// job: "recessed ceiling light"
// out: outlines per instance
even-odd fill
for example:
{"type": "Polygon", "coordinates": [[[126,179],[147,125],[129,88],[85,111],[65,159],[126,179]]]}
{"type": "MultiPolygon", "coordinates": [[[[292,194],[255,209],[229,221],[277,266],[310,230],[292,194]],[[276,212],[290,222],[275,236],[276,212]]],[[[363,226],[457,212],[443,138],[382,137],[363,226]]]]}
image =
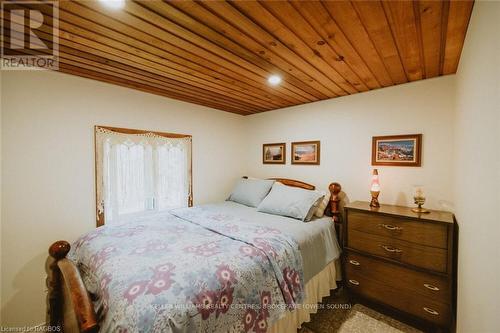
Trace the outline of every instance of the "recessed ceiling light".
{"type": "Polygon", "coordinates": [[[270,75],[268,79],[268,83],[274,86],[280,84],[282,80],[282,78],[278,75],[270,75]]]}
{"type": "Polygon", "coordinates": [[[124,7],[125,5],[125,0],[99,0],[102,4],[110,8],[115,9],[120,9],[124,7]]]}

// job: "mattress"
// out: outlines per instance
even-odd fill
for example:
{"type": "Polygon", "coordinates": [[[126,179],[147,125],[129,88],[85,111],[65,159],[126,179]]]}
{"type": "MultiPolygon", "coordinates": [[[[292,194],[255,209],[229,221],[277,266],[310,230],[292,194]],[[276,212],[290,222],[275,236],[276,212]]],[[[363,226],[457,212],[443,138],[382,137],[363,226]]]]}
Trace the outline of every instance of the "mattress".
{"type": "Polygon", "coordinates": [[[316,218],[308,222],[303,222],[292,218],[259,212],[254,207],[250,207],[230,201],[220,203],[205,205],[204,206],[215,208],[222,213],[230,215],[240,216],[244,222],[277,229],[293,238],[298,242],[303,261],[304,278],[305,282],[309,281],[311,278],[320,272],[330,263],[338,258],[341,252],[336,235],[335,229],[331,217],[316,218]]]}

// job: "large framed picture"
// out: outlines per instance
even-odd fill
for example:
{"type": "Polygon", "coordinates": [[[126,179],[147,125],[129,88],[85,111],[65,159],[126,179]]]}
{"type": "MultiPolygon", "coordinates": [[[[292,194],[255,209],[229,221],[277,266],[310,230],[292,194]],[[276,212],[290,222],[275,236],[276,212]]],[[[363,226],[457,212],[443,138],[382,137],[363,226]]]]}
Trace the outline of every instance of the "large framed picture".
{"type": "Polygon", "coordinates": [[[274,143],[270,144],[263,144],[263,164],[285,164],[286,160],[286,143],[274,143]]]}
{"type": "Polygon", "coordinates": [[[422,134],[413,134],[409,135],[377,136],[372,138],[372,165],[399,166],[412,166],[417,167],[421,166],[421,150],[422,134]]]}
{"type": "Polygon", "coordinates": [[[291,164],[316,165],[320,165],[320,141],[306,141],[304,142],[292,142],[291,146],[292,148],[292,157],[291,164]]]}

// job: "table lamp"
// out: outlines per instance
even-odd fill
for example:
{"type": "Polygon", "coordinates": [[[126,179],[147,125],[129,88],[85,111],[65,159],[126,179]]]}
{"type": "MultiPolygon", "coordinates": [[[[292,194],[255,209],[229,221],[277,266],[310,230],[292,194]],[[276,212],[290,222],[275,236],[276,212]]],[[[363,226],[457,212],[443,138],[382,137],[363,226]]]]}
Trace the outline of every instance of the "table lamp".
{"type": "Polygon", "coordinates": [[[376,207],[376,208],[380,207],[380,205],[378,201],[378,197],[380,193],[380,185],[379,180],[378,171],[379,170],[375,169],[373,171],[370,191],[372,198],[370,203],[370,207],[376,207]]]}

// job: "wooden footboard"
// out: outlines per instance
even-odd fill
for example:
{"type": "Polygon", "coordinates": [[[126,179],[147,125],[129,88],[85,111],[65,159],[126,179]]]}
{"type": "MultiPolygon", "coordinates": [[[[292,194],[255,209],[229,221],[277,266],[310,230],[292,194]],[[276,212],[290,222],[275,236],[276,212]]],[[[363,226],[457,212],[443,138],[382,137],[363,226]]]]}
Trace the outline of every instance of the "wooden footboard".
{"type": "Polygon", "coordinates": [[[53,327],[61,327],[63,332],[67,333],[82,332],[86,333],[97,332],[99,328],[92,302],[79,273],[78,269],[73,262],[66,258],[66,256],[70,249],[70,244],[65,241],[57,241],[50,246],[49,251],[50,258],[49,269],[47,280],[48,294],[48,324],[53,327]]]}

